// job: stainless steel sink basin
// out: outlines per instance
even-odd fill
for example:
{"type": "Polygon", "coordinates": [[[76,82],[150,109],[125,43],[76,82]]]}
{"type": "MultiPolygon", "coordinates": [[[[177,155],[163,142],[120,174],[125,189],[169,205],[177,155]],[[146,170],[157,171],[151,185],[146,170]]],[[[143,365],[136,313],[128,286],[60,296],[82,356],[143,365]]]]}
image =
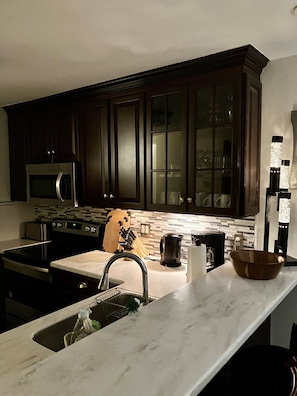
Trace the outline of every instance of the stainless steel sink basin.
{"type": "MultiPolygon", "coordinates": [[[[98,302],[90,306],[91,311],[90,318],[99,321],[102,328],[107,326],[125,316],[129,313],[126,305],[131,298],[136,297],[142,302],[143,299],[141,295],[132,293],[121,293],[123,292],[101,301],[101,297],[96,298],[98,302]]],[[[72,331],[77,318],[77,313],[48,327],[40,330],[33,334],[32,338],[36,342],[56,352],[64,348],[64,338],[65,334],[72,331]]],[[[151,297],[148,302],[155,301],[151,297]]]]}

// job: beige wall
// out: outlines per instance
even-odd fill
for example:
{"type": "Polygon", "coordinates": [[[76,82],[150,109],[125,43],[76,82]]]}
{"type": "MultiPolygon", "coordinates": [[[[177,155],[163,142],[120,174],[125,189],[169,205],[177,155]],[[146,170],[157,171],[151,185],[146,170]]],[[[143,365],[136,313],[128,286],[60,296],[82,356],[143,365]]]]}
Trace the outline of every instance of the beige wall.
{"type": "Polygon", "coordinates": [[[25,203],[17,202],[11,203],[10,200],[9,165],[8,134],[7,119],[6,114],[3,109],[0,108],[0,241],[1,241],[19,238],[20,234],[20,225],[22,222],[34,219],[34,207],[25,203]]]}
{"type": "MultiPolygon", "coordinates": [[[[284,137],[283,150],[283,159],[288,159],[292,160],[293,144],[293,130],[291,122],[291,111],[297,109],[297,56],[287,57],[269,62],[262,74],[261,78],[263,87],[262,106],[262,127],[261,150],[261,200],[260,213],[256,216],[257,246],[259,249],[263,249],[263,237],[264,233],[263,229],[264,221],[265,199],[265,190],[269,183],[270,146],[272,135],[280,135],[284,137]]],[[[297,257],[297,246],[294,236],[297,232],[297,190],[290,190],[292,194],[291,207],[291,219],[289,231],[288,254],[297,257]]],[[[272,212],[272,223],[270,229],[270,251],[273,251],[274,240],[277,238],[278,218],[277,212],[272,212]]]]}

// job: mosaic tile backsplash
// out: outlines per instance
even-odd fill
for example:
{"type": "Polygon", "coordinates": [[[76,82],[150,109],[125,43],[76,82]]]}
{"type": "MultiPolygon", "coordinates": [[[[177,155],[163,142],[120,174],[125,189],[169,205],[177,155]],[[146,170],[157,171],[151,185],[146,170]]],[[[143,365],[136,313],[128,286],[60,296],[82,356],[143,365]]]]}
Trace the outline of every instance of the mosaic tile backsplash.
{"type": "MultiPolygon", "coordinates": [[[[160,256],[159,246],[161,237],[165,234],[170,233],[177,233],[183,235],[181,252],[182,260],[187,262],[187,248],[191,243],[191,231],[221,231],[225,233],[225,259],[227,259],[233,247],[234,233],[243,233],[243,247],[253,249],[255,241],[255,218],[251,217],[243,219],[238,219],[197,215],[161,212],[157,212],[133,210],[129,210],[131,217],[131,227],[148,250],[151,256],[160,256]],[[149,235],[141,235],[142,228],[141,224],[149,225],[150,232],[149,235]]],[[[103,209],[90,207],[68,208],[56,206],[35,206],[35,216],[36,220],[48,221],[55,217],[59,217],[73,219],[80,219],[97,222],[105,223],[106,216],[111,209],[107,208],[103,209]]]]}

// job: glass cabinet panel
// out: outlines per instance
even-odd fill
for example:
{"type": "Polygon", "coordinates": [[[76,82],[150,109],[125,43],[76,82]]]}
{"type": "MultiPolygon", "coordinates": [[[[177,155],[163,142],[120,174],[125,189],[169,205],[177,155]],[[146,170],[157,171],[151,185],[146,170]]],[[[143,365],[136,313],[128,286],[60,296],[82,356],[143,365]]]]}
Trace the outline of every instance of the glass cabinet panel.
{"type": "Polygon", "coordinates": [[[165,133],[153,133],[152,136],[152,169],[155,170],[161,169],[165,169],[166,163],[166,137],[165,133]]]}
{"type": "Polygon", "coordinates": [[[207,208],[230,208],[231,202],[232,162],[233,138],[233,88],[232,84],[225,84],[216,86],[196,89],[195,94],[194,134],[195,144],[195,206],[207,208]]]}
{"type": "Polygon", "coordinates": [[[151,185],[151,200],[152,204],[165,205],[179,205],[181,193],[181,168],[182,148],[181,144],[182,134],[182,113],[183,105],[181,92],[169,93],[151,97],[151,158],[150,163],[151,185]]]}
{"type": "Polygon", "coordinates": [[[181,132],[179,131],[176,131],[172,132],[168,132],[167,135],[167,169],[180,169],[181,167],[181,132]]]}

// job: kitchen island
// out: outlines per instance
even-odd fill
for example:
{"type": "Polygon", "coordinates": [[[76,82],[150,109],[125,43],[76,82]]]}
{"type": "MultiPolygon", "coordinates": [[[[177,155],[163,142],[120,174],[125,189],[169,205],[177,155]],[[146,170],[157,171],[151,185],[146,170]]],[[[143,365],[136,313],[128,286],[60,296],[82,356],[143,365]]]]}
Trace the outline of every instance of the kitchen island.
{"type": "MultiPolygon", "coordinates": [[[[297,283],[297,271],[294,267],[284,268],[276,279],[268,281],[254,281],[241,278],[236,275],[231,264],[227,263],[193,282],[185,284],[185,267],[174,273],[156,263],[148,263],[149,273],[149,293],[161,298],[140,310],[93,334],[74,345],[57,353],[50,351],[31,340],[31,334],[63,318],[76,312],[83,303],[78,303],[3,334],[0,337],[1,362],[0,367],[0,384],[2,394],[15,396],[22,395],[100,395],[180,395],[197,395],[233,355],[295,287],[297,283]],[[170,284],[174,291],[166,290],[161,297],[161,286],[154,288],[159,277],[159,284],[170,284]],[[179,276],[182,286],[172,285],[179,276]]],[[[91,252],[55,262],[53,266],[84,274],[88,273],[94,275],[103,268],[102,252],[91,252]]],[[[123,281],[122,287],[133,289],[133,273],[137,271],[141,277],[139,266],[133,267],[132,263],[117,261],[111,269],[110,278],[123,281]]],[[[94,298],[90,298],[83,302],[88,305],[94,298]]]]}

